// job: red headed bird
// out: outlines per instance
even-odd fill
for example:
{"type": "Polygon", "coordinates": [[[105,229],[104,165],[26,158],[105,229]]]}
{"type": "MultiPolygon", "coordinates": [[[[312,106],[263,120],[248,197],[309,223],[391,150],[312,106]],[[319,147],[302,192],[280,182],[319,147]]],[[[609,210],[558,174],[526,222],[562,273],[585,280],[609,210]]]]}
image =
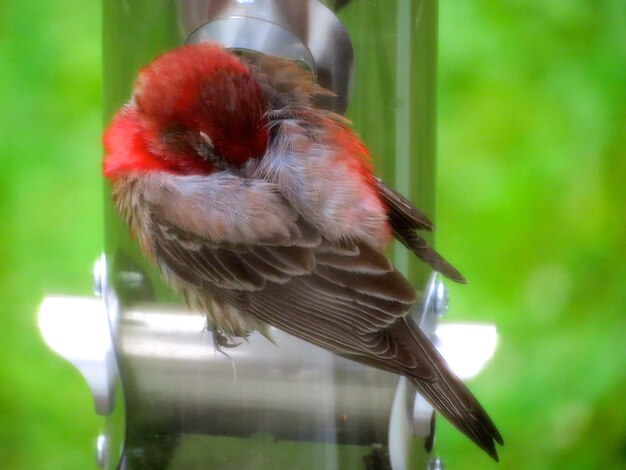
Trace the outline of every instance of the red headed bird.
{"type": "Polygon", "coordinates": [[[161,56],[140,71],[131,99],[115,116],[104,135],[104,176],[110,181],[116,207],[140,243],[143,252],[173,289],[183,294],[189,305],[206,313],[218,346],[257,330],[267,335],[268,324],[347,358],[407,377],[432,406],[497,461],[495,442],[502,444],[501,435],[481,405],[452,371],[408,314],[417,297],[416,291],[382,254],[383,247],[394,237],[434,269],[457,282],[465,279],[420,237],[418,230],[433,230],[431,221],[408,201],[372,174],[369,153],[343,117],[315,106],[315,96],[329,93],[315,84],[312,75],[288,60],[265,56],[240,58],[213,44],[182,46],[161,56]]]}

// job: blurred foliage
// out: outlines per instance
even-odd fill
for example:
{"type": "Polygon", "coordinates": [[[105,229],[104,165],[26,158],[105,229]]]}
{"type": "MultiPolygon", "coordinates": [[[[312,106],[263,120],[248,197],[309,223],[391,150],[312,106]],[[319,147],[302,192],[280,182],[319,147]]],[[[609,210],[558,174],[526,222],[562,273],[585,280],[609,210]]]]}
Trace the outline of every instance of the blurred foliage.
{"type": "MultiPolygon", "coordinates": [[[[500,427],[506,441],[498,468],[543,469],[626,468],[626,351],[624,311],[626,307],[626,224],[624,220],[626,163],[626,3],[622,1],[548,0],[541,2],[487,0],[482,2],[442,1],[440,15],[438,245],[470,279],[470,286],[451,286],[451,318],[497,322],[501,334],[498,355],[472,386],[500,427]]],[[[35,313],[40,300],[46,293],[90,294],[90,266],[103,247],[99,136],[101,125],[100,2],[49,0],[45,2],[0,2],[0,257],[0,378],[0,467],[14,469],[94,469],[93,446],[102,420],[95,416],[89,390],[71,366],[49,352],[40,340],[35,313]]],[[[440,420],[437,448],[449,468],[496,468],[456,431],[440,420]]]]}
{"type": "MultiPolygon", "coordinates": [[[[502,468],[553,469],[626,468],[626,410],[619,404],[626,390],[626,269],[625,203],[626,149],[626,2],[617,1],[550,1],[538,2],[492,0],[479,2],[440,2],[438,246],[454,261],[470,281],[470,286],[450,286],[451,306],[450,317],[497,322],[501,343],[495,359],[472,386],[500,427],[506,444],[501,453],[502,468]]],[[[450,468],[487,468],[487,464],[472,467],[468,445],[444,424],[437,443],[450,468]]]]}
{"type": "Polygon", "coordinates": [[[28,2],[0,0],[0,224],[0,366],[0,469],[85,469],[94,467],[94,442],[102,420],[95,415],[93,401],[83,380],[69,364],[52,354],[43,343],[36,322],[36,309],[46,293],[91,294],[90,267],[102,248],[102,211],[99,169],[99,136],[101,127],[100,2],[84,2],[75,0],[28,2]]]}

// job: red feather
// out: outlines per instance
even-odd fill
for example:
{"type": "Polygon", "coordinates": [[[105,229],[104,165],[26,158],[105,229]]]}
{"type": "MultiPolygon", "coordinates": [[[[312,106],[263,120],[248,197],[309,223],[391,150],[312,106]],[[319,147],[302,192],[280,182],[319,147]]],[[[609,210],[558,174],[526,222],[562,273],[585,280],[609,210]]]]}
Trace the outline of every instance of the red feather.
{"type": "Polygon", "coordinates": [[[200,159],[194,158],[172,160],[160,158],[150,151],[148,144],[150,140],[140,121],[138,111],[133,105],[125,107],[115,116],[110,125],[103,134],[103,144],[105,152],[105,157],[103,163],[103,175],[109,179],[114,179],[120,175],[132,172],[164,171],[172,173],[185,174],[210,174],[213,169],[211,164],[200,159]]]}

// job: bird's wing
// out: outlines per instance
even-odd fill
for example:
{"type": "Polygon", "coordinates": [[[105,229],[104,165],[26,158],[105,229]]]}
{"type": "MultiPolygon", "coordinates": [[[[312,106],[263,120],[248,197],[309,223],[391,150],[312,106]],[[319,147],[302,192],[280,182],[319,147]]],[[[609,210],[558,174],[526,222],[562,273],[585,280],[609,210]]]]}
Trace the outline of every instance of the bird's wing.
{"type": "Polygon", "coordinates": [[[494,441],[502,440],[495,426],[481,406],[461,381],[453,374],[427,338],[407,315],[416,298],[415,290],[378,250],[362,242],[335,244],[310,233],[313,229],[300,218],[297,223],[301,235],[280,243],[271,237],[269,243],[260,242],[253,244],[217,243],[199,235],[178,229],[158,213],[152,212],[150,217],[158,262],[164,264],[190,287],[208,293],[248,314],[300,338],[343,356],[378,368],[407,376],[436,409],[492,456],[497,459],[494,441]]]}
{"type": "Polygon", "coordinates": [[[466,283],[464,276],[427,243],[425,239],[419,235],[418,230],[433,231],[434,225],[422,211],[418,209],[406,198],[388,186],[380,178],[375,178],[377,192],[387,208],[388,221],[396,238],[419,258],[428,264],[436,271],[457,282],[466,283]]]}
{"type": "MultiPolygon", "coordinates": [[[[312,74],[298,66],[292,61],[276,57],[261,55],[254,55],[246,59],[254,75],[267,97],[270,121],[275,125],[286,119],[292,126],[294,117],[302,127],[299,132],[304,135],[308,132],[313,132],[315,138],[324,139],[319,124],[319,120],[326,119],[327,126],[336,126],[345,131],[344,135],[353,137],[355,142],[361,143],[352,130],[351,121],[333,112],[316,109],[312,114],[310,110],[317,97],[331,93],[316,84],[312,74]]],[[[395,237],[420,259],[428,264],[434,269],[455,282],[466,283],[464,276],[427,243],[425,239],[416,232],[420,230],[432,231],[434,226],[427,216],[413,205],[409,200],[388,186],[380,178],[375,178],[376,189],[380,199],[386,204],[388,220],[395,237]]]]}
{"type": "Polygon", "coordinates": [[[163,263],[190,286],[206,291],[246,312],[282,329],[286,329],[287,320],[295,330],[302,330],[297,336],[302,337],[314,324],[320,327],[319,333],[307,339],[336,353],[371,354],[364,339],[391,325],[396,319],[406,315],[410,307],[417,299],[413,288],[379,251],[365,244],[347,243],[338,246],[318,237],[314,247],[310,242],[316,238],[308,233],[313,229],[303,221],[299,221],[300,232],[307,235],[277,244],[273,238],[268,244],[261,241],[254,244],[218,243],[175,227],[157,213],[151,214],[151,230],[158,262],[163,263]]]}

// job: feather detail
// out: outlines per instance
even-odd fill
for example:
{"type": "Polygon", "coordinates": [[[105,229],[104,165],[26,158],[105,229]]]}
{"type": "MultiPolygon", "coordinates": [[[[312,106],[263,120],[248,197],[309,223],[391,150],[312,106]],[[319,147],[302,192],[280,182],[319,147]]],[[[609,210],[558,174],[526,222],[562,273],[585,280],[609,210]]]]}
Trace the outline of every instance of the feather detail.
{"type": "Polygon", "coordinates": [[[392,234],[420,258],[445,275],[462,283],[465,279],[415,232],[434,229],[431,221],[408,200],[372,176],[368,151],[351,129],[349,121],[315,107],[315,98],[327,92],[315,84],[310,73],[283,59],[263,57],[238,59],[217,46],[186,46],[163,56],[140,77],[135,94],[139,111],[124,115],[105,140],[106,148],[105,172],[112,182],[116,206],[139,241],[143,251],[173,289],[181,293],[192,308],[206,312],[209,325],[218,336],[245,336],[256,328],[269,338],[268,324],[349,359],[406,376],[434,407],[496,460],[495,442],[502,443],[501,435],[473,395],[451,371],[408,314],[418,297],[414,288],[387,260],[381,250],[392,234]],[[145,152],[162,157],[169,165],[196,159],[212,165],[209,172],[195,173],[136,164],[137,153],[145,152]],[[237,102],[245,106],[249,100],[253,105],[237,116],[237,102]],[[123,140],[129,144],[129,161],[124,161],[123,140]],[[167,152],[181,148],[187,145],[184,155],[167,152]],[[244,146],[235,138],[243,128],[244,146]],[[171,124],[184,126],[171,134],[171,124]],[[236,75],[238,79],[228,82],[225,77],[236,75]],[[173,114],[180,122],[170,122],[173,114]],[[199,150],[188,143],[200,144],[199,150]]]}
{"type": "Polygon", "coordinates": [[[467,282],[463,275],[447,261],[436,251],[427,244],[426,240],[416,233],[417,230],[433,231],[434,225],[426,215],[418,209],[406,198],[388,186],[380,178],[375,177],[376,188],[379,196],[386,206],[389,223],[393,231],[394,237],[410,250],[420,259],[430,265],[435,271],[439,272],[453,281],[465,284],[467,282]]]}

